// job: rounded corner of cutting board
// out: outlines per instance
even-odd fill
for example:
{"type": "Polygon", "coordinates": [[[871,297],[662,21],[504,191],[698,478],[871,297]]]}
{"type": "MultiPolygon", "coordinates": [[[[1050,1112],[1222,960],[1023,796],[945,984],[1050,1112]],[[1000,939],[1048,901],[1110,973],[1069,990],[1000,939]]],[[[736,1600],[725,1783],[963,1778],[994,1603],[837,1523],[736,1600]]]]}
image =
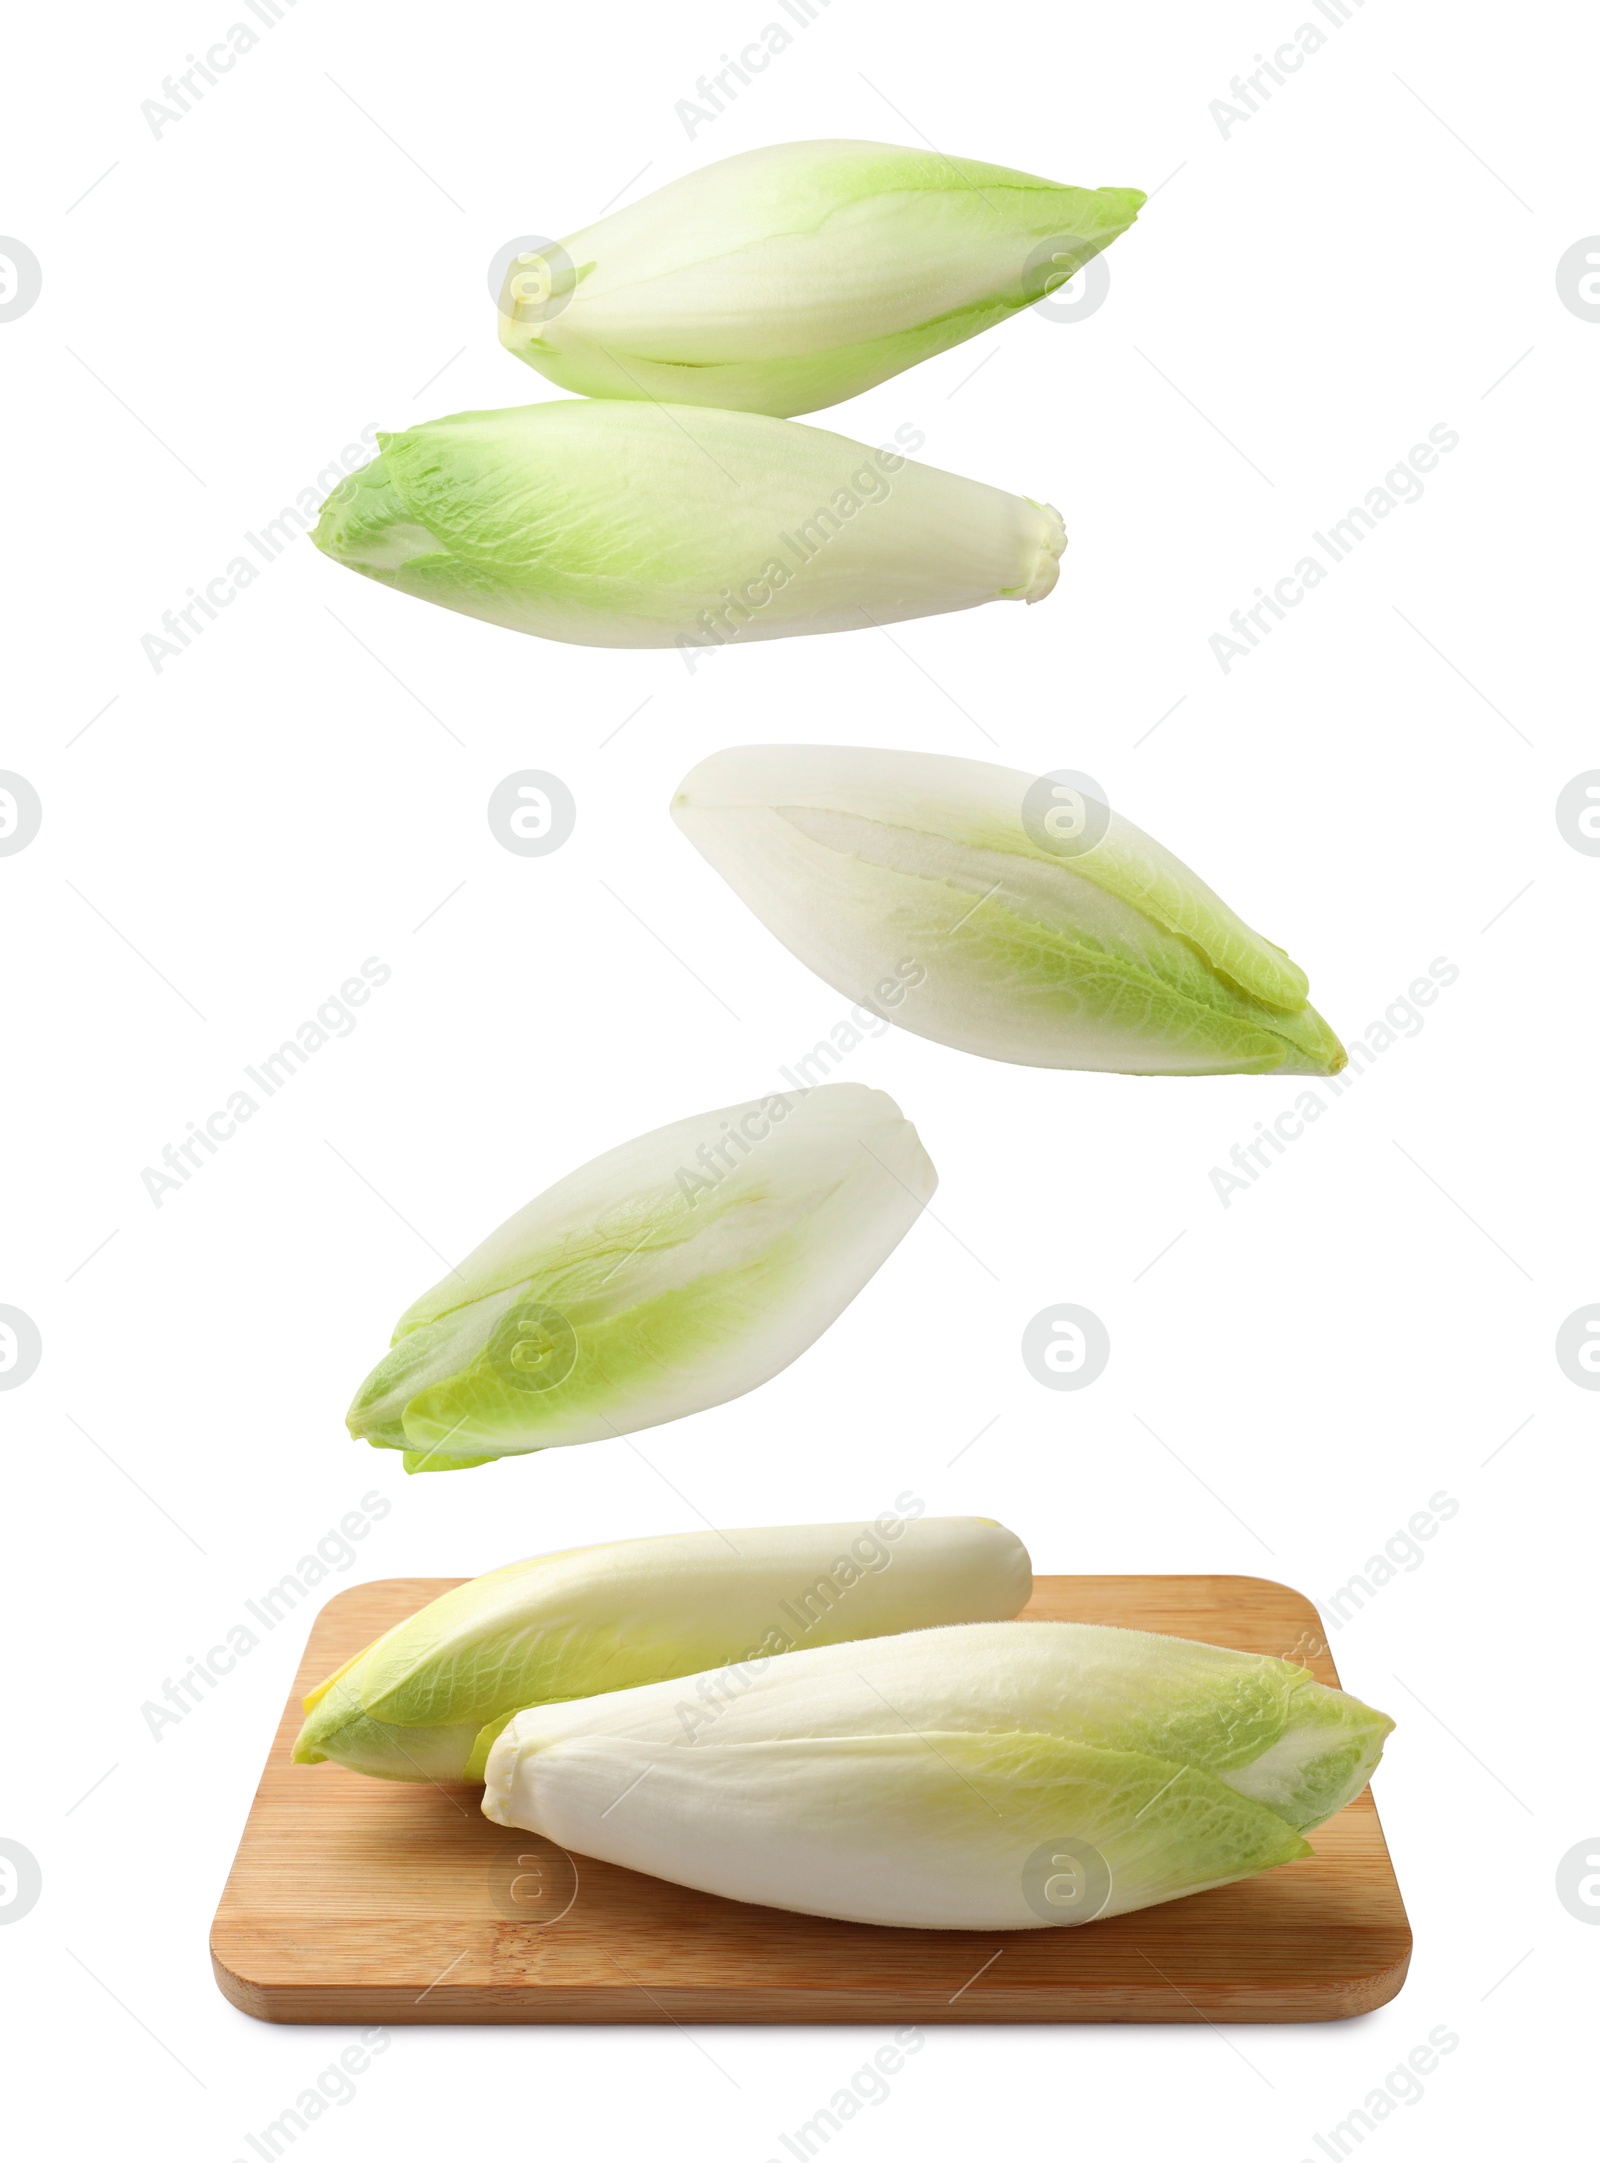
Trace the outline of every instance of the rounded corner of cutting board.
{"type": "Polygon", "coordinates": [[[1345,2001],[1331,2018],[1342,2019],[1358,2018],[1379,2010],[1399,1996],[1408,1978],[1414,1941],[1408,1925],[1405,1929],[1403,1947],[1392,1961],[1368,1975],[1353,1979],[1346,1987],[1345,2001]]]}
{"type": "Polygon", "coordinates": [[[227,1964],[218,1949],[214,1934],[209,1947],[212,1970],[219,1991],[235,2008],[255,2019],[266,2021],[277,2017],[270,2008],[270,1999],[266,1986],[243,1977],[227,1964]]]}
{"type": "Polygon", "coordinates": [[[313,1618],[313,1626],[324,1624],[329,1617],[340,1615],[345,1608],[365,1606],[375,1590],[386,1590],[391,1584],[402,1581],[381,1579],[352,1583],[342,1587],[323,1602],[313,1618]]]}

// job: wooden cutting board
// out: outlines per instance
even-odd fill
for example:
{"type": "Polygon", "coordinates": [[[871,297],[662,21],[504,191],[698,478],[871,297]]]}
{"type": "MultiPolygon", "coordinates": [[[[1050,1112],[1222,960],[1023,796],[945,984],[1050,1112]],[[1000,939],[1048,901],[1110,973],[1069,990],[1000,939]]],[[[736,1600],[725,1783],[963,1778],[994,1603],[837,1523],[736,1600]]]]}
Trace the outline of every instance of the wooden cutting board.
{"type": "MultiPolygon", "coordinates": [[[[460,1580],[408,1578],[351,1587],[318,1614],[215,1918],[210,1944],[217,1983],[231,2003],[262,2020],[323,2023],[724,2022],[1281,2022],[1345,2018],[1387,2003],[1404,1983],[1412,1939],[1370,1790],[1311,1836],[1315,1855],[1253,1879],[1085,1927],[1005,1932],[918,1931],[841,1923],[723,1900],[566,1852],[539,1836],[495,1826],[480,1814],[481,1789],[371,1780],[331,1763],[306,1768],[289,1762],[303,1695],[377,1635],[460,1580]]],[[[1280,1584],[1239,1576],[1037,1578],[1028,1618],[1107,1623],[1297,1659],[1325,1684],[1339,1681],[1311,1603],[1280,1584]]]]}

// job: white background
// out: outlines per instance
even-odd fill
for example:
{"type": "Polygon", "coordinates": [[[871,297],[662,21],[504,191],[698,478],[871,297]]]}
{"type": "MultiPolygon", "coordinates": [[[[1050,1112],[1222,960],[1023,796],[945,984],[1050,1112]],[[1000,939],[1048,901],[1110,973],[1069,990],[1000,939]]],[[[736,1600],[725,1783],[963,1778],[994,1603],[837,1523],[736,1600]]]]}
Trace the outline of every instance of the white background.
{"type": "MultiPolygon", "coordinates": [[[[1369,0],[1338,33],[1305,5],[935,9],[839,0],[692,142],[674,105],[778,6],[414,9],[305,0],[158,139],[139,106],[246,11],[215,4],[37,14],[6,35],[9,119],[0,225],[41,260],[42,299],[0,332],[7,415],[5,765],[42,797],[40,836],[0,866],[10,1047],[0,1293],[42,1332],[39,1370],[5,1399],[5,1834],[40,1859],[43,1898],[0,1938],[12,2109],[59,2152],[235,2158],[351,2038],[251,2022],[215,1992],[205,1934],[305,1633],[302,1613],[157,1743],[139,1709],[371,1489],[393,1501],[345,1577],[478,1572],[524,1553],[622,1535],[874,1513],[900,1491],[1011,1523],[1045,1572],[1258,1572],[1326,1598],[1440,1489],[1459,1513],[1332,1641],[1345,1683],[1398,1717],[1377,1795],[1418,1940],[1410,1983],[1385,2011],[1345,2025],[1246,2029],[941,2030],[829,2151],[903,2158],[1026,2137],[1138,2157],[1303,2156],[1439,2023],[1461,2044],[1368,2143],[1384,2152],[1486,2154],[1523,2133],[1531,2097],[1572,2082],[1599,1940],[1557,1902],[1557,1862],[1600,1830],[1591,1759],[1594,1398],[1557,1368],[1557,1326],[1600,1293],[1591,1148],[1596,861],[1562,840],[1554,799],[1600,759],[1594,695],[1594,388],[1600,329],[1560,303],[1556,263],[1600,224],[1587,12],[1547,9],[1509,40],[1501,11],[1369,0]],[[1460,979],[1348,1095],[1225,1210],[1208,1175],[1300,1086],[1245,1078],[1160,1083],[993,1066],[894,1031],[851,1063],[914,1117],[944,1182],[928,1217],[823,1342],[757,1395],[644,1437],[423,1481],[346,1438],[340,1415],[404,1305],[513,1207],[598,1150],[673,1117],[765,1091],[844,1005],[780,949],[673,830],[664,807],[680,774],[718,746],[765,739],[879,744],[1084,770],[1309,970],[1316,1002],[1348,1042],[1440,955],[1460,979]],[[560,395],[498,348],[485,266],[513,236],[563,233],[695,166],[755,145],[831,135],[914,143],[1154,198],[1111,255],[1110,299],[1081,324],[1024,316],[822,417],[868,442],[914,421],[928,461],[1055,501],[1072,542],[1048,602],[683,661],[519,639],[356,580],[299,542],[159,674],[139,643],[367,425],[560,395]],[[1207,641],[1441,421],[1460,447],[1259,649],[1224,675],[1207,641]],[[157,1210],[140,1177],[371,954],[393,970],[358,1020],[157,1210]],[[557,772],[578,799],[574,838],[544,861],[507,854],[485,823],[489,790],[526,766],[557,772]],[[1048,1393],[1021,1366],[1024,1323],[1061,1299],[1104,1317],[1113,1357],[1091,1390],[1048,1393]],[[1226,137],[1208,107],[1307,19],[1328,42],[1226,137]]],[[[407,2030],[293,2152],[772,2156],[884,2038],[877,2030],[407,2030]]]]}

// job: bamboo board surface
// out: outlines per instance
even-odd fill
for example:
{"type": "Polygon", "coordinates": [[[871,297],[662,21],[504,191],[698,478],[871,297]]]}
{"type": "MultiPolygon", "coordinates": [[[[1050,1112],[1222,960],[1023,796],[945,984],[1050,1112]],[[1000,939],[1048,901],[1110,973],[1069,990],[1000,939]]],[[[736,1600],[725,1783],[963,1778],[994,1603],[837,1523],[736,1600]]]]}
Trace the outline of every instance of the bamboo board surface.
{"type": "MultiPolygon", "coordinates": [[[[233,2004],[262,2020],[323,2023],[732,2022],[1275,2022],[1336,2019],[1375,2009],[1399,1992],[1409,1961],[1411,1935],[1370,1790],[1310,1836],[1315,1855],[1237,1884],[1080,1928],[995,1932],[901,1930],[837,1922],[724,1900],[565,1852],[539,1836],[491,1825],[478,1808],[481,1789],[371,1780],[331,1763],[306,1768],[289,1762],[303,1695],[373,1638],[460,1580],[407,1578],[348,1588],[322,1608],[274,1742],[212,1927],[211,1952],[218,1985],[233,2004]]],[[[1297,1659],[1328,1685],[1338,1681],[1314,1608],[1297,1592],[1245,1576],[1037,1578],[1027,1618],[1107,1623],[1297,1659]]]]}

